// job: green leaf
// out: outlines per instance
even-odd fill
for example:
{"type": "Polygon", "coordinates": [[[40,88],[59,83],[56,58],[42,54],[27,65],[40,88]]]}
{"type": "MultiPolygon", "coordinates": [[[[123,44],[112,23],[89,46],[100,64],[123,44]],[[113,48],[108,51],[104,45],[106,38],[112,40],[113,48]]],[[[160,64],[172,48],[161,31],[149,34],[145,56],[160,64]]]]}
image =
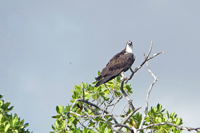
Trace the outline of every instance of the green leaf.
{"type": "Polygon", "coordinates": [[[84,83],[84,86],[83,86],[85,90],[88,86],[88,83],[84,83]]]}
{"type": "Polygon", "coordinates": [[[67,123],[64,119],[62,122],[62,129],[65,129],[67,123]]]}
{"type": "Polygon", "coordinates": [[[69,112],[70,108],[70,106],[66,106],[64,110],[64,114],[67,114],[65,113],[69,112]]]}
{"type": "Polygon", "coordinates": [[[64,110],[64,108],[61,104],[60,106],[56,106],[56,110],[58,114],[62,114],[64,110]]]}
{"type": "Polygon", "coordinates": [[[167,121],[172,122],[172,118],[168,118],[170,119],[167,121]]]}
{"type": "Polygon", "coordinates": [[[167,110],[167,117],[170,118],[169,113],[167,110]]]}
{"type": "Polygon", "coordinates": [[[181,124],[181,118],[177,118],[176,120],[176,124],[179,125],[181,124]]]}
{"type": "Polygon", "coordinates": [[[55,123],[56,128],[59,129],[59,120],[56,120],[55,123]]]}
{"type": "Polygon", "coordinates": [[[10,127],[10,126],[9,122],[8,125],[7,123],[4,129],[4,132],[6,133],[10,127]]]}
{"type": "Polygon", "coordinates": [[[160,111],[163,112],[166,110],[164,109],[162,110],[160,111]]]}
{"type": "Polygon", "coordinates": [[[99,72],[98,70],[98,77],[101,73],[100,70],[99,72]]]}
{"type": "Polygon", "coordinates": [[[10,106],[12,107],[8,108],[8,112],[12,110],[13,110],[14,106],[10,106]]]}
{"type": "Polygon", "coordinates": [[[25,123],[24,125],[24,129],[25,128],[29,126],[29,123],[25,123]]]}
{"type": "Polygon", "coordinates": [[[104,92],[99,92],[99,93],[102,97],[106,94],[104,92]]]}
{"type": "Polygon", "coordinates": [[[14,133],[18,133],[18,130],[16,129],[12,132],[14,133]]]}
{"type": "Polygon", "coordinates": [[[153,111],[154,115],[157,110],[156,106],[155,108],[154,106],[153,111]]]}
{"type": "Polygon", "coordinates": [[[23,125],[25,120],[23,119],[20,123],[20,125],[23,125]]]}
{"type": "Polygon", "coordinates": [[[14,126],[18,125],[18,119],[17,114],[15,114],[13,119],[12,120],[11,124],[12,122],[12,126],[14,126]]]}
{"type": "Polygon", "coordinates": [[[162,121],[162,120],[159,116],[158,118],[158,122],[161,123],[162,121]]]}
{"type": "Polygon", "coordinates": [[[52,118],[59,118],[63,115],[55,115],[57,116],[52,116],[52,118]]]}
{"type": "Polygon", "coordinates": [[[56,106],[56,112],[59,113],[59,108],[60,107],[56,106]]]}
{"type": "Polygon", "coordinates": [[[102,130],[104,133],[107,125],[107,124],[108,123],[104,123],[102,126],[102,130]]]}
{"type": "Polygon", "coordinates": [[[92,97],[92,95],[88,93],[89,94],[85,94],[85,99],[88,100],[92,97]]]}
{"type": "Polygon", "coordinates": [[[72,122],[77,119],[75,117],[71,117],[70,121],[72,122]]]}
{"type": "Polygon", "coordinates": [[[162,105],[158,104],[157,105],[157,110],[160,111],[162,110],[162,105]]]}
{"type": "Polygon", "coordinates": [[[91,121],[90,122],[89,127],[94,127],[95,126],[95,122],[91,121]]]}
{"type": "Polygon", "coordinates": [[[98,99],[97,94],[95,94],[92,96],[94,100],[97,100],[98,99]]]}
{"type": "Polygon", "coordinates": [[[110,95],[110,92],[107,88],[104,92],[108,95],[109,93],[110,95]]]}
{"type": "Polygon", "coordinates": [[[75,87],[76,91],[81,92],[82,90],[81,86],[79,85],[75,85],[75,87]]]}
{"type": "Polygon", "coordinates": [[[1,107],[4,103],[4,101],[3,100],[0,100],[0,107],[3,108],[1,107]]]}
{"type": "Polygon", "coordinates": [[[7,110],[9,105],[10,105],[10,102],[8,102],[1,107],[5,110],[7,110]]]}
{"type": "Polygon", "coordinates": [[[94,87],[91,85],[89,85],[89,90],[93,92],[97,92],[95,91],[96,89],[96,87],[94,87]]]}
{"type": "Polygon", "coordinates": [[[56,129],[52,124],[52,128],[55,132],[56,130],[56,129]]]}
{"type": "Polygon", "coordinates": [[[172,112],[170,116],[172,118],[174,118],[175,112],[172,112]]]}
{"type": "Polygon", "coordinates": [[[3,114],[0,114],[0,123],[4,122],[3,121],[3,114]]]}
{"type": "Polygon", "coordinates": [[[120,92],[116,91],[115,94],[118,98],[119,97],[122,95],[120,92]]]}
{"type": "Polygon", "coordinates": [[[106,133],[112,133],[112,129],[109,129],[104,132],[106,133]]]}
{"type": "Polygon", "coordinates": [[[119,78],[122,76],[117,76],[116,81],[119,83],[121,83],[121,79],[119,78]]]}
{"type": "Polygon", "coordinates": [[[0,94],[0,98],[1,100],[4,96],[0,94]]]}

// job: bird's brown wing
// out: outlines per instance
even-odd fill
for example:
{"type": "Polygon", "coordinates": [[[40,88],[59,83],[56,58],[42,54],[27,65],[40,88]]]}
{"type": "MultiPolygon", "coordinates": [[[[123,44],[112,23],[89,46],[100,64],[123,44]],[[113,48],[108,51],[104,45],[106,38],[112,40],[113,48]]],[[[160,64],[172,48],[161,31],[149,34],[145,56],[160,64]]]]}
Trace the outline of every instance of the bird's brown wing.
{"type": "Polygon", "coordinates": [[[101,71],[101,73],[98,77],[94,78],[98,81],[102,79],[104,77],[105,77],[109,70],[110,66],[114,66],[113,65],[120,56],[124,55],[125,51],[126,50],[123,50],[114,56],[113,57],[107,64],[105,68],[101,71]]]}
{"type": "Polygon", "coordinates": [[[132,65],[134,61],[133,55],[132,53],[128,53],[126,54],[125,54],[121,56],[114,62],[110,62],[110,63],[107,67],[107,74],[105,75],[109,76],[114,75],[112,76],[117,76],[123,71],[127,71],[132,65]]]}
{"type": "Polygon", "coordinates": [[[121,56],[117,59],[109,62],[106,67],[102,70],[102,74],[99,77],[101,76],[101,79],[100,77],[98,84],[97,82],[96,87],[111,80],[116,77],[123,71],[125,72],[126,71],[131,67],[134,61],[133,55],[132,53],[129,53],[125,54],[121,56]]]}

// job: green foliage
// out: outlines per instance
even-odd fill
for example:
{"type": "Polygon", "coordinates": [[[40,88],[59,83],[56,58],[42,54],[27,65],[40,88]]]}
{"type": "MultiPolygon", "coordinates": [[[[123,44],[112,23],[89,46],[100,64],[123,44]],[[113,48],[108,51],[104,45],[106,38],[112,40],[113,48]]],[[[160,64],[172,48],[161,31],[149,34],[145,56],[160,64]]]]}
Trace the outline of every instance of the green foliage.
{"type": "Polygon", "coordinates": [[[13,111],[14,106],[8,107],[10,106],[10,102],[4,102],[6,101],[2,100],[3,96],[1,94],[0,97],[0,133],[2,132],[3,133],[29,133],[31,132],[25,129],[30,124],[26,123],[24,125],[24,119],[22,120],[16,115],[18,114],[14,114],[14,117],[12,114],[8,114],[12,109],[13,111]]]}
{"type": "MultiPolygon", "coordinates": [[[[145,125],[147,125],[155,123],[169,122],[173,123],[177,125],[181,125],[183,124],[182,119],[183,118],[178,118],[176,113],[175,115],[175,112],[172,112],[171,115],[168,111],[164,113],[165,109],[163,109],[161,104],[157,104],[157,107],[151,107],[151,109],[149,111],[145,120],[146,120],[144,124],[145,125]]],[[[171,132],[178,133],[182,132],[182,131],[178,129],[173,126],[169,125],[160,125],[158,126],[154,126],[153,128],[154,132],[163,133],[167,133],[171,132]]],[[[152,127],[148,128],[151,129],[151,128],[152,127]]]]}
{"type": "MultiPolygon", "coordinates": [[[[100,114],[103,112],[93,106],[92,106],[81,101],[83,95],[85,100],[99,105],[103,108],[107,107],[112,99],[114,93],[115,98],[119,98],[122,94],[120,89],[121,83],[120,76],[106,83],[106,85],[101,85],[98,87],[94,87],[96,82],[91,85],[87,83],[81,83],[81,85],[75,85],[75,90],[71,90],[72,94],[71,104],[65,107],[61,105],[56,107],[57,115],[51,118],[57,119],[52,127],[53,131],[50,133],[69,133],[66,129],[70,129],[71,132],[76,133],[111,133],[113,132],[110,126],[114,125],[113,117],[109,116],[105,116],[103,119],[100,114]],[[69,113],[70,110],[75,113],[69,113]],[[89,117],[87,116],[98,116],[96,117],[89,117]],[[85,126],[81,126],[83,122],[85,126]],[[84,89],[84,96],[83,94],[83,88],[84,89]],[[74,105],[75,101],[77,103],[74,105]]],[[[177,113],[176,115],[174,111],[170,114],[163,109],[161,104],[158,104],[157,107],[151,107],[144,122],[146,126],[151,124],[165,122],[171,122],[178,125],[182,125],[182,119],[177,117],[177,113]]],[[[143,132],[151,130],[158,133],[166,133],[171,132],[180,133],[181,131],[173,126],[167,125],[162,125],[158,126],[151,127],[144,131],[140,131],[143,132]]],[[[141,123],[142,119],[142,115],[138,112],[131,116],[131,118],[125,124],[131,127],[134,126],[138,128],[141,123]]],[[[133,94],[131,84],[124,84],[124,89],[128,95],[133,94]]],[[[120,116],[123,118],[127,115],[123,114],[120,116]]],[[[129,110],[129,113],[133,111],[129,110]]],[[[129,129],[124,129],[127,131],[129,129]]]]}

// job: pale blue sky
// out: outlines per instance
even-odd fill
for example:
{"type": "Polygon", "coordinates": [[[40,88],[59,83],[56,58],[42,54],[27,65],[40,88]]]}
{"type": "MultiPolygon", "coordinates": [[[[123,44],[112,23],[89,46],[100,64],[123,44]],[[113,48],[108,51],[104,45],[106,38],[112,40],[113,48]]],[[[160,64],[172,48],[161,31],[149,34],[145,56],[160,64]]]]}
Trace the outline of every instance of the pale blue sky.
{"type": "MultiPolygon", "coordinates": [[[[134,53],[136,57],[136,61],[132,68],[137,67],[143,60],[143,53],[147,53],[152,40],[154,44],[152,54],[156,52],[165,51],[165,53],[157,57],[149,62],[151,69],[159,79],[154,87],[150,97],[150,106],[156,106],[158,102],[170,111],[175,111],[179,117],[183,117],[184,126],[199,127],[200,93],[200,70],[199,54],[200,46],[200,0],[195,0],[191,1],[185,0],[178,1],[170,0],[152,0],[146,1],[142,0],[108,1],[96,1],[90,0],[86,2],[81,0],[74,2],[67,0],[54,1],[44,0],[15,1],[15,0],[6,1],[0,0],[0,7],[0,77],[1,93],[4,97],[4,101],[11,101],[11,105],[15,106],[13,113],[17,113],[23,119],[30,124],[29,129],[37,133],[40,133],[52,131],[51,125],[56,121],[50,117],[56,114],[55,107],[60,104],[67,106],[71,98],[71,91],[77,83],[85,82],[92,83],[97,75],[97,71],[102,69],[107,63],[113,55],[119,52],[124,48],[127,41],[130,40],[134,42],[134,53]]],[[[143,107],[141,111],[144,110],[147,90],[153,80],[145,65],[134,77],[131,81],[134,93],[131,97],[136,107],[143,107]]],[[[127,101],[123,100],[118,104],[120,105],[127,101]]]]}

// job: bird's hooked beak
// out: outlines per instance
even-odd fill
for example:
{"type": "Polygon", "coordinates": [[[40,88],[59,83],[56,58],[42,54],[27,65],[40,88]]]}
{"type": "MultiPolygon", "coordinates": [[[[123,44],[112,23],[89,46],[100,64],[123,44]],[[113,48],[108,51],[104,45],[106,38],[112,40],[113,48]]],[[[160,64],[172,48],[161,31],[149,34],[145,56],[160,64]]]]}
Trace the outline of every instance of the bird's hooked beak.
{"type": "Polygon", "coordinates": [[[132,41],[128,41],[127,44],[127,45],[132,46],[132,41]]]}

